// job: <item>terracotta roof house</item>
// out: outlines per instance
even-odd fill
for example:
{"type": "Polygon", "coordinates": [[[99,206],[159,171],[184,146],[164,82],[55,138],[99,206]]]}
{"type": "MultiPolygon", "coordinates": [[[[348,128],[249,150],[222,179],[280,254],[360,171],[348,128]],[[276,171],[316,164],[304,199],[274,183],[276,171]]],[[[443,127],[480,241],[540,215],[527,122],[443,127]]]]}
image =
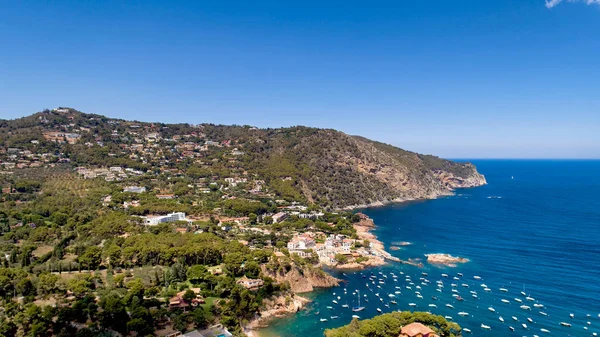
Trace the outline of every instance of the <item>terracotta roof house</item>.
{"type": "Polygon", "coordinates": [[[439,337],[433,330],[426,326],[418,322],[414,322],[403,327],[399,336],[397,337],[439,337]]]}
{"type": "Polygon", "coordinates": [[[177,308],[185,310],[190,306],[197,306],[200,304],[206,303],[202,297],[199,293],[200,293],[200,288],[191,288],[190,290],[194,291],[197,297],[190,301],[186,301],[183,297],[186,291],[182,291],[178,293],[173,297],[169,301],[169,309],[177,309],[177,308]]]}

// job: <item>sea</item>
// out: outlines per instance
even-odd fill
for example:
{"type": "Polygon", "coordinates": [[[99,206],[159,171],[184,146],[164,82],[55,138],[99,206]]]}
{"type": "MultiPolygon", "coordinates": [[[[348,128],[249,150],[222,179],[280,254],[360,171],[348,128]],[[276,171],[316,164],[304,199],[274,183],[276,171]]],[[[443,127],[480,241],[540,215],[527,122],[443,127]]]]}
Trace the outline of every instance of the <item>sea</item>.
{"type": "Polygon", "coordinates": [[[355,272],[331,272],[344,281],[340,286],[306,294],[312,301],[304,310],[289,317],[276,320],[269,327],[258,332],[261,337],[286,336],[323,336],[324,330],[348,324],[354,314],[365,320],[381,313],[396,311],[425,311],[447,317],[470,331],[462,335],[497,337],[503,336],[593,336],[600,331],[600,161],[584,160],[471,160],[486,177],[488,186],[457,190],[455,195],[438,199],[408,202],[360,210],[370,216],[378,227],[374,232],[392,254],[402,259],[421,259],[425,266],[421,268],[392,262],[384,266],[355,272]],[[451,268],[429,265],[424,254],[444,253],[467,258],[471,261],[451,268]],[[350,308],[356,304],[359,296],[366,309],[354,313],[350,308]],[[403,242],[411,242],[399,250],[388,249],[403,242]]]}

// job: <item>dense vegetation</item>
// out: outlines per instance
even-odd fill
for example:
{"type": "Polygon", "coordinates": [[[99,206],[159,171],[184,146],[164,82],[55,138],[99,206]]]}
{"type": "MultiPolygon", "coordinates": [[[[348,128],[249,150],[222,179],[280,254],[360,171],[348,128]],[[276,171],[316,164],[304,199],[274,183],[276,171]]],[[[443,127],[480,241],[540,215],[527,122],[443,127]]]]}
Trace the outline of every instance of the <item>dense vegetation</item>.
{"type": "MultiPolygon", "coordinates": [[[[187,331],[220,322],[236,335],[242,335],[242,327],[260,311],[264,299],[290,292],[289,284],[274,281],[291,271],[318,273],[319,254],[309,249],[303,258],[286,250],[287,244],[297,233],[318,232],[320,240],[334,233],[357,240],[354,224],[360,220],[357,214],[333,211],[339,207],[402,197],[420,197],[449,191],[437,177],[440,170],[461,178],[477,173],[473,167],[417,154],[331,130],[300,127],[261,130],[247,126],[230,126],[146,123],[119,120],[61,108],[10,121],[0,120],[0,265],[0,336],[70,336],[151,335],[157,331],[187,331]],[[185,212],[187,219],[145,226],[146,219],[174,212],[185,212]],[[177,295],[193,307],[173,307],[169,301],[177,295]],[[244,286],[242,278],[259,280],[259,286],[244,286]]],[[[340,264],[349,258],[339,253],[335,258],[340,264]]]]}
{"type": "Polygon", "coordinates": [[[206,124],[199,125],[129,122],[70,110],[68,114],[46,111],[16,120],[0,121],[0,145],[7,147],[22,147],[33,150],[61,153],[72,163],[80,165],[120,166],[158,172],[165,167],[174,168],[191,179],[212,178],[224,178],[241,169],[265,181],[270,190],[282,199],[313,202],[321,206],[333,208],[404,198],[419,198],[448,192],[448,188],[438,178],[435,172],[444,171],[462,179],[478,174],[471,164],[460,164],[429,155],[422,155],[356,136],[350,136],[334,130],[299,127],[272,129],[259,129],[246,126],[226,126],[206,124]],[[222,152],[202,161],[202,166],[190,156],[182,157],[172,148],[177,143],[172,137],[187,134],[186,142],[201,144],[208,140],[218,143],[225,142],[241,150],[242,154],[233,159],[229,158],[222,152]],[[136,137],[126,136],[132,125],[136,127],[134,134],[141,138],[143,133],[159,132],[162,138],[151,146],[158,147],[152,156],[131,155],[122,151],[122,147],[136,144],[136,137]],[[77,143],[61,145],[45,140],[42,135],[44,131],[66,125],[84,125],[85,131],[77,143]]]}
{"type": "Polygon", "coordinates": [[[402,312],[394,312],[377,316],[371,319],[361,320],[354,319],[350,324],[336,329],[330,329],[325,331],[325,337],[398,337],[403,326],[415,322],[421,323],[427,326],[436,332],[441,337],[457,337],[462,336],[460,326],[456,323],[447,321],[444,317],[423,312],[411,312],[406,311],[402,312]]]}

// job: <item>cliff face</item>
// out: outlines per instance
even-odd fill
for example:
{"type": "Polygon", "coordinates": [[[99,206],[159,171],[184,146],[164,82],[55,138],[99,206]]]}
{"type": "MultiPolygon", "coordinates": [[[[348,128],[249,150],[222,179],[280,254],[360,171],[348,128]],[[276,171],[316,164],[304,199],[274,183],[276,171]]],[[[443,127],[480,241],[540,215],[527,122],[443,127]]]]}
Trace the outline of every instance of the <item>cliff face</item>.
{"type": "Polygon", "coordinates": [[[268,270],[263,265],[263,273],[280,283],[289,282],[291,289],[294,293],[302,293],[314,291],[314,288],[326,288],[336,286],[339,284],[339,280],[320,269],[307,267],[301,269],[293,265],[290,270],[286,272],[286,271],[273,272],[268,270]]]}
{"type": "Polygon", "coordinates": [[[348,135],[334,130],[313,129],[297,127],[262,135],[257,153],[270,159],[265,166],[265,171],[276,172],[284,163],[297,169],[285,171],[293,180],[294,187],[304,195],[307,199],[332,208],[344,208],[369,205],[375,205],[396,201],[429,198],[452,194],[453,189],[479,186],[486,183],[485,179],[471,163],[458,163],[428,155],[422,155],[361,137],[348,135]]]}

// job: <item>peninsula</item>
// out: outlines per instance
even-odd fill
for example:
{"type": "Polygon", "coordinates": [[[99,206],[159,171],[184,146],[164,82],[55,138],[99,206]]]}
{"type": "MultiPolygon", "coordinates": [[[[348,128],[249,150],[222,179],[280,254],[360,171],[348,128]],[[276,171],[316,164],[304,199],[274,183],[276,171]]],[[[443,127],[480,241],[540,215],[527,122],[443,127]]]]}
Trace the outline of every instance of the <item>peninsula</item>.
{"type": "Polygon", "coordinates": [[[373,234],[373,221],[363,214],[350,211],[361,206],[450,195],[455,188],[479,186],[487,182],[473,165],[414,153],[382,143],[328,129],[301,127],[262,129],[250,126],[171,124],[128,121],[61,107],[14,120],[0,120],[0,251],[4,257],[0,271],[0,293],[1,297],[0,332],[9,335],[40,335],[42,330],[57,335],[97,335],[109,333],[163,336],[194,331],[226,335],[248,333],[271,318],[300,310],[307,301],[299,294],[339,283],[322,268],[359,269],[392,261],[415,263],[394,258],[373,234]],[[29,320],[16,319],[27,312],[29,320]]]}

